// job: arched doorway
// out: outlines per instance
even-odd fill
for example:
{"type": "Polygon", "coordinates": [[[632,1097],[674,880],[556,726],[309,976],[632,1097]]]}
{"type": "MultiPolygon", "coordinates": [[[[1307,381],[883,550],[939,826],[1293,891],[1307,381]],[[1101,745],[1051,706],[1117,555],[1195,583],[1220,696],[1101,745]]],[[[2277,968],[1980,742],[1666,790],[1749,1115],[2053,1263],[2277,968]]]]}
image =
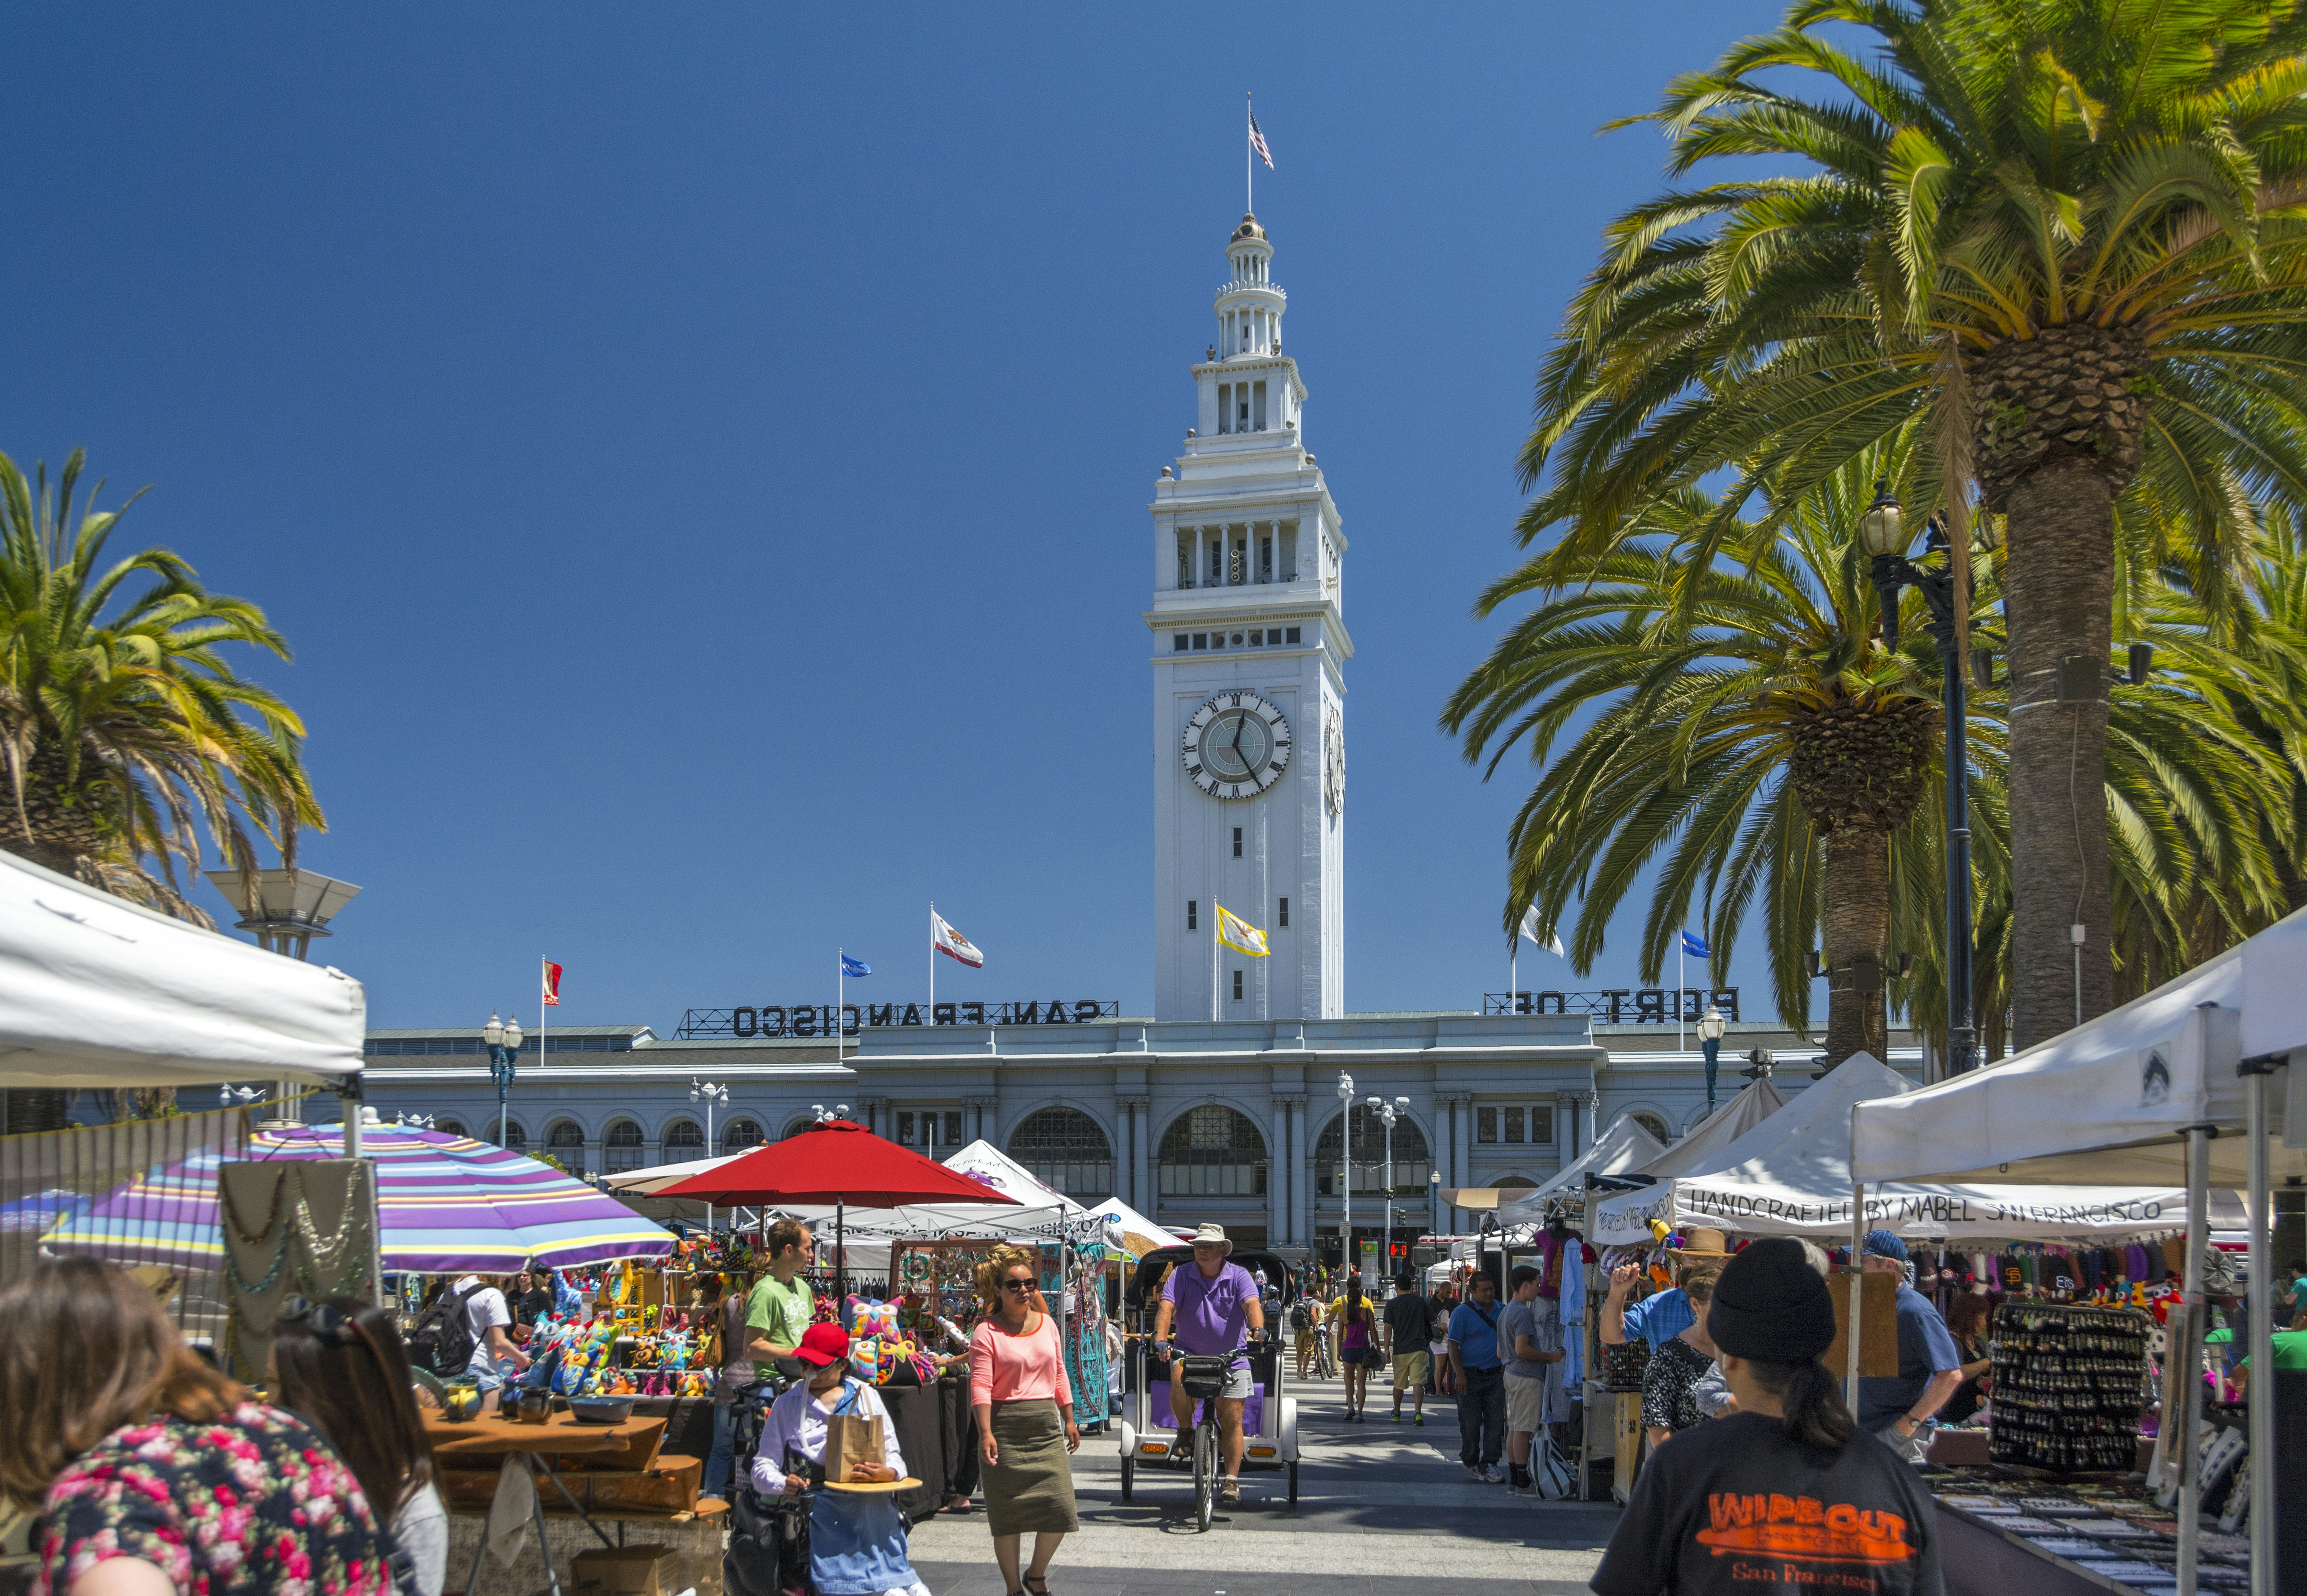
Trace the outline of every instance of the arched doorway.
{"type": "MultiPolygon", "coordinates": [[[[1384,1122],[1376,1113],[1357,1110],[1353,1112],[1352,1196],[1377,1199],[1386,1193],[1387,1137],[1384,1122]]],[[[1423,1202],[1428,1193],[1433,1159],[1422,1129],[1410,1118],[1398,1116],[1392,1132],[1393,1195],[1396,1199],[1413,1198],[1423,1202]]],[[[1317,1138],[1313,1158],[1319,1196],[1337,1198],[1343,1190],[1342,1163],[1345,1115],[1334,1118],[1317,1138]]]]}
{"type": "Polygon", "coordinates": [[[1043,1183],[1087,1206],[1102,1203],[1113,1194],[1113,1161],[1111,1144],[1103,1129],[1088,1114],[1068,1106],[1042,1109],[1027,1116],[1010,1135],[1007,1153],[1043,1183]]]}
{"type": "Polygon", "coordinates": [[[1262,1198],[1265,1193],[1268,1164],[1265,1143],[1255,1123],[1237,1110],[1221,1103],[1193,1107],[1172,1121],[1162,1138],[1158,1153],[1160,1193],[1164,1200],[1198,1198],[1262,1198]]]}

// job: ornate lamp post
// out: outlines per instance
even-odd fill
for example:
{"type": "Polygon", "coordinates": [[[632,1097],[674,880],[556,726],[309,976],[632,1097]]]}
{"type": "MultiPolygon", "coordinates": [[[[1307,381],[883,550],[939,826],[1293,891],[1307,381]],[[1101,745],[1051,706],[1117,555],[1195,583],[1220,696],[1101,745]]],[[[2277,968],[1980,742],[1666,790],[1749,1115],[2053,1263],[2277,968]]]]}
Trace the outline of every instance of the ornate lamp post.
{"type": "Polygon", "coordinates": [[[507,1135],[509,1089],[514,1079],[517,1058],[525,1036],[516,1017],[508,1023],[501,1023],[493,1012],[482,1032],[489,1051],[491,1073],[498,1091],[500,1103],[500,1133],[497,1146],[504,1147],[507,1135]]]}
{"type": "Polygon", "coordinates": [[[407,1112],[403,1111],[396,1112],[395,1124],[396,1128],[408,1128],[427,1130],[433,1129],[438,1116],[407,1112]]]}
{"type": "Polygon", "coordinates": [[[1727,1028],[1726,1021],[1716,1006],[1710,1005],[1698,1023],[1705,1068],[1708,1106],[1711,1112],[1716,1105],[1718,1067],[1720,1047],[1727,1028]]]}
{"type": "Polygon", "coordinates": [[[1342,1105],[1341,1188],[1343,1209],[1342,1223],[1342,1269],[1345,1274],[1352,1274],[1354,1265],[1351,1213],[1351,1116],[1354,1100],[1354,1086],[1351,1076],[1342,1072],[1335,1089],[1342,1105]]]}
{"type": "Polygon", "coordinates": [[[1385,1184],[1384,1257],[1388,1272],[1392,1269],[1391,1233],[1394,1214],[1394,1173],[1391,1146],[1391,1133],[1401,1111],[1408,1108],[1410,1101],[1405,1095],[1390,1101],[1372,1095],[1367,1101],[1367,1104],[1378,1111],[1385,1128],[1385,1184]]]}
{"type": "MultiPolygon", "coordinates": [[[[1860,541],[1872,558],[1872,579],[1878,591],[1885,647],[1896,646],[1898,598],[1901,588],[1915,587],[1924,593],[1943,664],[1947,821],[1946,862],[1949,1073],[1961,1073],[1974,1068],[1976,1034],[1973,1013],[1971,883],[1968,799],[1967,709],[1963,662],[1957,649],[1958,620],[1970,604],[1968,591],[1960,592],[1951,558],[1943,569],[1923,569],[1906,559],[1909,538],[1899,502],[1879,480],[1875,499],[1859,519],[1860,541]]],[[[1949,547],[1941,522],[1933,518],[1925,550],[1934,553],[1949,547]]]]}
{"type": "MultiPolygon", "coordinates": [[[[708,1157],[712,1156],[716,1145],[714,1140],[713,1112],[716,1103],[725,1106],[729,1100],[729,1092],[725,1085],[701,1083],[692,1077],[689,1095],[690,1102],[703,1103],[707,1120],[706,1138],[708,1157]]],[[[714,1206],[708,1202],[707,1227],[709,1235],[713,1223],[714,1206]]]]}
{"type": "MultiPolygon", "coordinates": [[[[362,889],[357,886],[301,869],[282,868],[249,871],[227,868],[203,871],[222,897],[243,915],[235,928],[253,932],[260,948],[304,961],[312,939],[330,937],[329,922],[362,889]]],[[[357,1080],[339,1092],[343,1103],[348,1156],[357,1154],[359,1091],[357,1080]]],[[[286,1079],[278,1083],[276,1095],[282,1119],[300,1120],[303,1112],[286,1079]]]]}

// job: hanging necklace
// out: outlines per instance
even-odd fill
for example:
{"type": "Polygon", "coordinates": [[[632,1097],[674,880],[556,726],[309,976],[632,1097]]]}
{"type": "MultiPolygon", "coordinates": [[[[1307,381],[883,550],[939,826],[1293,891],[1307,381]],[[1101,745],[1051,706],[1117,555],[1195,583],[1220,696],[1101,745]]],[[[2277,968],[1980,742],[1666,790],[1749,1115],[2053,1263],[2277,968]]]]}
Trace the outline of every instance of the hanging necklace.
{"type": "Polygon", "coordinates": [[[274,1184],[269,1209],[264,1223],[252,1233],[242,1223],[227,1185],[219,1175],[218,1187],[222,1212],[232,1231],[244,1244],[252,1247],[261,1244],[277,1223],[282,1192],[287,1182],[288,1171],[284,1170],[280,1180],[274,1184]]]}
{"type": "Polygon", "coordinates": [[[348,1192],[343,1213],[332,1236],[324,1242],[319,1235],[310,1213],[309,1194],[303,1190],[300,1177],[300,1196],[293,1213],[309,1257],[316,1267],[330,1272],[335,1272],[340,1256],[353,1239],[356,1207],[348,1192]]]}

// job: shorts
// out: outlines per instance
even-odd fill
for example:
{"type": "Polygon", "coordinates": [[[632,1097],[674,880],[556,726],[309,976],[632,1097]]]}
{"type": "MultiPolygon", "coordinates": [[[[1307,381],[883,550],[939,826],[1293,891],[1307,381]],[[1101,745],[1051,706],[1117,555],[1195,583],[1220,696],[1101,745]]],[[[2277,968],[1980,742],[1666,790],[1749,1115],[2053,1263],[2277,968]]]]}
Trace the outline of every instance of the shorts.
{"type": "Polygon", "coordinates": [[[1294,1332],[1293,1349],[1300,1357],[1310,1355],[1316,1346],[1316,1334],[1312,1328],[1300,1328],[1294,1332]]]}
{"type": "Polygon", "coordinates": [[[1509,1432],[1535,1433],[1542,1427],[1546,1379],[1507,1373],[1505,1377],[1506,1405],[1506,1428],[1509,1432]]]}
{"type": "Polygon", "coordinates": [[[1420,1388],[1426,1384],[1431,1369],[1431,1357],[1428,1351],[1421,1350],[1396,1354],[1393,1359],[1393,1387],[1397,1392],[1420,1388]]]}

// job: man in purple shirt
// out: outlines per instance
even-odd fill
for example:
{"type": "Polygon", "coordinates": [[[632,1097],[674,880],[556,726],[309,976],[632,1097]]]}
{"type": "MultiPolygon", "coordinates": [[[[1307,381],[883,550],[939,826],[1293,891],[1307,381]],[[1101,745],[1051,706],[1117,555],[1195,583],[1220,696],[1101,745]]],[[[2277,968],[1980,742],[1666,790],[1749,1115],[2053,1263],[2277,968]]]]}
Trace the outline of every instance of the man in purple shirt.
{"type": "MultiPolygon", "coordinates": [[[[1244,1326],[1262,1338],[1265,1327],[1264,1308],[1256,1283],[1246,1270],[1228,1261],[1232,1248],[1221,1226],[1206,1223],[1198,1227],[1193,1245],[1195,1266],[1175,1268],[1164,1290],[1154,1332],[1156,1353],[1165,1353],[1174,1328],[1178,1351],[1213,1357],[1233,1353],[1244,1344],[1244,1326]]],[[[1234,1357],[1226,1384],[1214,1406],[1224,1448],[1224,1476],[1220,1487],[1220,1501],[1231,1504],[1239,1500],[1239,1474],[1244,1450],[1244,1413],[1253,1384],[1247,1358],[1234,1357]]],[[[1171,1381],[1170,1399],[1175,1429],[1181,1437],[1191,1430],[1196,1400],[1187,1394],[1181,1380],[1171,1381]]]]}

